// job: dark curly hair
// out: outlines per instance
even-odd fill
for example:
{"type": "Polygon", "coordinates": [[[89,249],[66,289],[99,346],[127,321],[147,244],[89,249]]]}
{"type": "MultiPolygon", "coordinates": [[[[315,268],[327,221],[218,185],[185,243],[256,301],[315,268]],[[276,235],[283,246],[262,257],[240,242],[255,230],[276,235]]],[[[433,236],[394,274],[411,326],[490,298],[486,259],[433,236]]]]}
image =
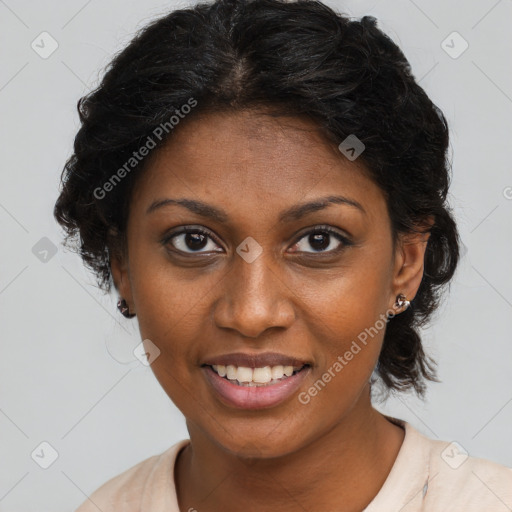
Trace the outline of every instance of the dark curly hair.
{"type": "MultiPolygon", "coordinates": [[[[111,292],[110,257],[126,248],[125,228],[132,189],[151,158],[142,160],[103,196],[97,193],[154,133],[193,99],[197,105],[182,123],[202,112],[223,112],[251,108],[270,109],[272,115],[307,116],[335,146],[354,133],[366,146],[359,160],[386,196],[395,245],[399,233],[417,232],[427,218],[434,219],[425,253],[423,279],[410,308],[388,322],[376,372],[388,391],[414,389],[419,396],[425,396],[425,379],[436,381],[435,362],[424,353],[419,332],[439,304],[443,287],[453,277],[459,258],[459,234],[447,201],[451,165],[447,156],[449,137],[446,118],[417,83],[405,55],[376,25],[376,18],[367,15],[355,22],[316,0],[217,0],[170,12],[141,29],[126,48],[113,57],[99,86],[77,102],[81,126],[74,140],[74,153],[66,162],[61,179],[61,191],[54,208],[54,216],[67,233],[64,245],[76,250],[97,277],[100,289],[111,292]],[[79,235],[79,244],[69,243],[79,235]]],[[[152,141],[159,147],[173,134],[169,129],[164,136],[152,141]]]]}

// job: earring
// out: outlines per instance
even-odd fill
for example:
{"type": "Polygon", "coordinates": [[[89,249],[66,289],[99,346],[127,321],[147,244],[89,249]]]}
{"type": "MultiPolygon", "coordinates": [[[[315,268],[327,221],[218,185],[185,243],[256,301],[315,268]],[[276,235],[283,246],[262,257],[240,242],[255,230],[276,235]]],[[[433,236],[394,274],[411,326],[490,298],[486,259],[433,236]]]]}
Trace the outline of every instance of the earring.
{"type": "Polygon", "coordinates": [[[129,307],[125,299],[119,298],[117,305],[118,310],[127,318],[131,318],[137,315],[134,314],[130,314],[129,311],[129,307]]]}
{"type": "Polygon", "coordinates": [[[405,310],[406,309],[410,306],[410,301],[406,300],[406,296],[405,295],[401,293],[397,295],[395,304],[395,308],[400,309],[405,306],[405,310]]]}

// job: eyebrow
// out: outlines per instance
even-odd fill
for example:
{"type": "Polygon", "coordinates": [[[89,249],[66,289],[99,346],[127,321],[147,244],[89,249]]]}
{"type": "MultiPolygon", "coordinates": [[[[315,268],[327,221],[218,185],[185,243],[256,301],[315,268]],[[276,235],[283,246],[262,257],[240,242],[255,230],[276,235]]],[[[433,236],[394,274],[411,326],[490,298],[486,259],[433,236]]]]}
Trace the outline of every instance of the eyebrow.
{"type": "MultiPolygon", "coordinates": [[[[279,216],[279,222],[288,222],[299,219],[306,215],[326,208],[332,204],[348,205],[359,210],[365,215],[366,211],[360,203],[352,199],[342,196],[327,196],[310,202],[295,205],[282,212],[279,216]]],[[[153,201],[146,211],[147,215],[165,206],[172,205],[180,205],[201,216],[209,218],[222,223],[228,222],[229,218],[228,214],[223,210],[219,208],[197,200],[185,198],[177,199],[166,198],[153,201]]]]}

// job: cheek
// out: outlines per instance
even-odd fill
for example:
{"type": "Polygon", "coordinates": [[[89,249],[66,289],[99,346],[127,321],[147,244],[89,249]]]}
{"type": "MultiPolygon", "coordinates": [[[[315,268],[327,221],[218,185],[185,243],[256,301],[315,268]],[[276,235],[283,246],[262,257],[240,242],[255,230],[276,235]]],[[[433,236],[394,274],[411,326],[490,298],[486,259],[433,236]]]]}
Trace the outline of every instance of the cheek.
{"type": "Polygon", "coordinates": [[[356,381],[361,380],[361,384],[370,375],[377,361],[381,348],[386,326],[386,318],[380,307],[380,302],[373,297],[361,294],[354,300],[348,299],[346,295],[341,294],[324,303],[309,307],[310,314],[316,313],[315,318],[310,321],[311,336],[318,341],[319,371],[325,371],[333,366],[336,361],[340,361],[344,368],[337,367],[332,369],[338,374],[342,374],[348,379],[354,379],[354,386],[358,387],[356,381]]]}
{"type": "Polygon", "coordinates": [[[155,251],[150,254],[141,252],[133,257],[134,262],[131,274],[132,288],[141,334],[145,337],[165,340],[169,342],[175,339],[180,339],[184,340],[196,337],[195,333],[208,317],[206,309],[211,290],[215,289],[219,276],[212,273],[208,275],[192,268],[181,268],[171,263],[161,252],[155,251]]]}
{"type": "Polygon", "coordinates": [[[199,377],[198,347],[204,347],[209,341],[205,338],[211,330],[205,327],[211,317],[211,291],[218,287],[219,276],[212,274],[200,277],[197,272],[181,270],[171,266],[168,262],[151,264],[145,262],[140,267],[134,266],[132,278],[134,297],[140,332],[142,339],[149,339],[160,349],[160,354],[151,365],[153,373],[172,401],[182,410],[187,410],[190,406],[190,399],[199,400],[199,397],[191,395],[199,377]]]}
{"type": "Polygon", "coordinates": [[[366,261],[360,258],[358,262],[321,279],[301,280],[301,292],[303,300],[301,315],[304,319],[304,325],[308,326],[310,338],[317,341],[316,354],[319,358],[318,371],[322,374],[326,371],[335,372],[338,385],[353,387],[363,386],[371,374],[379,356],[387,324],[386,317],[389,282],[390,277],[378,261],[366,261]]]}
{"type": "Polygon", "coordinates": [[[151,363],[151,369],[163,389],[176,406],[182,411],[191,414],[194,410],[191,403],[199,403],[200,399],[194,390],[199,376],[199,370],[197,356],[197,346],[201,339],[201,334],[205,332],[202,325],[209,316],[205,309],[206,297],[204,292],[198,292],[201,288],[190,283],[185,285],[172,276],[171,272],[163,273],[154,270],[150,273],[146,273],[138,283],[135,293],[141,339],[149,339],[160,349],[160,355],[151,363]]]}
{"type": "Polygon", "coordinates": [[[376,312],[377,302],[370,304],[371,295],[366,303],[348,300],[342,293],[337,300],[327,301],[316,309],[317,313],[315,320],[310,322],[310,335],[315,341],[314,351],[317,365],[308,384],[297,398],[307,409],[309,417],[313,417],[326,428],[331,424],[350,412],[359,400],[363,391],[367,386],[378,359],[382,345],[386,324],[385,316],[376,312]]]}

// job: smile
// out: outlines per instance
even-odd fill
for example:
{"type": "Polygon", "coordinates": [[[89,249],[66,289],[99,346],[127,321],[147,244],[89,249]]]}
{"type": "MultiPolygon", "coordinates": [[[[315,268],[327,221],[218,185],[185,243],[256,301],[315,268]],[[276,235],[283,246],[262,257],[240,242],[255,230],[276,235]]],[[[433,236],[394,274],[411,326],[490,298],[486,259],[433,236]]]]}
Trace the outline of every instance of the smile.
{"type": "Polygon", "coordinates": [[[306,364],[300,367],[278,365],[254,368],[244,367],[238,367],[234,365],[206,365],[202,366],[207,382],[217,398],[225,405],[241,409],[259,409],[273,407],[283,402],[296,392],[311,370],[310,365],[306,364]]]}
{"type": "Polygon", "coordinates": [[[302,369],[305,365],[298,367],[278,365],[274,366],[268,366],[257,368],[253,368],[231,365],[211,365],[212,369],[220,376],[225,378],[234,384],[248,387],[273,385],[290,377],[302,369]]]}

